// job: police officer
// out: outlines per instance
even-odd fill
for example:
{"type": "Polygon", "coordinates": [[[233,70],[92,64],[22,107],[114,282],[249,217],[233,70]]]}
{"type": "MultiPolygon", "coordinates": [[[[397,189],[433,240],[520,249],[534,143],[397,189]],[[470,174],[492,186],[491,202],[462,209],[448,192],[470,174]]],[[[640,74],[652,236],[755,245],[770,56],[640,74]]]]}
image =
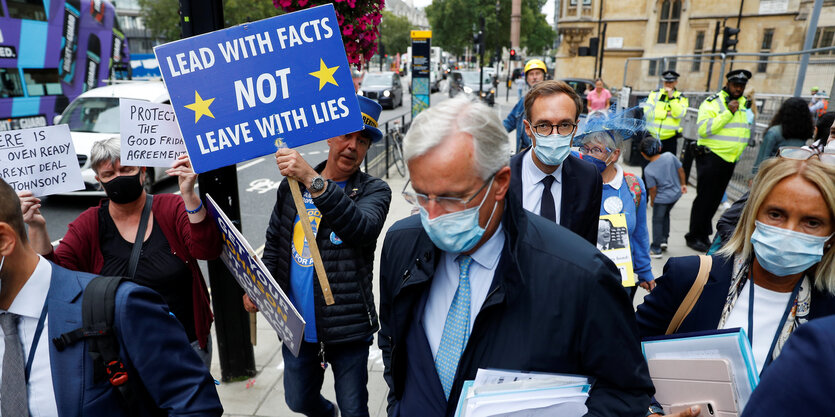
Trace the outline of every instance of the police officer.
{"type": "Polygon", "coordinates": [[[748,143],[751,132],[746,111],[751,105],[743,95],[747,82],[752,76],[751,71],[739,69],[728,72],[726,85],[722,90],[706,99],[699,108],[698,117],[698,128],[699,136],[696,153],[697,185],[697,195],[692,205],[689,230],[685,237],[688,247],[700,252],[706,252],[710,245],[709,239],[712,232],[711,222],[733,173],[735,165],[748,143]]]}
{"type": "Polygon", "coordinates": [[[690,102],[676,87],[680,75],[676,71],[668,70],[662,73],[663,88],[652,92],[643,105],[647,131],[655,138],[661,141],[662,146],[661,152],[670,152],[676,156],[678,142],[682,129],[680,123],[686,112],[690,102]]]}
{"type": "MultiPolygon", "coordinates": [[[[522,96],[503,122],[505,129],[510,132],[516,129],[517,134],[516,153],[531,146],[531,141],[526,132],[523,122],[525,118],[524,96],[522,96]]],[[[526,64],[524,68],[525,80],[529,87],[532,87],[547,78],[547,68],[544,62],[538,59],[531,59],[526,64]]]]}

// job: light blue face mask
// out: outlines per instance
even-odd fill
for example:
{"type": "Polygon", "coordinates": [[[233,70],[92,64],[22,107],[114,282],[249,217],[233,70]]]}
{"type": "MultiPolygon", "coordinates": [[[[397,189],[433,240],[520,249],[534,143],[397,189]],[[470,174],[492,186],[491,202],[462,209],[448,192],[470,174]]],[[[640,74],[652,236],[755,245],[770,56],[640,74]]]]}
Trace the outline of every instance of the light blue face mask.
{"type": "MultiPolygon", "coordinates": [[[[452,213],[445,214],[430,220],[428,213],[423,207],[419,208],[421,222],[424,229],[434,244],[443,251],[451,253],[460,253],[470,251],[481,239],[485,230],[479,223],[479,211],[492,187],[492,178],[491,183],[478,206],[452,213]]],[[[495,205],[486,224],[489,224],[495,211],[495,205]]]]}
{"type": "Polygon", "coordinates": [[[570,153],[571,135],[564,135],[554,134],[546,136],[533,132],[536,142],[533,151],[541,162],[547,165],[552,166],[560,165],[567,157],[570,153]]]}
{"type": "Polygon", "coordinates": [[[810,268],[821,260],[824,250],[824,245],[832,235],[821,237],[785,229],[755,221],[756,227],[751,240],[758,263],[768,272],[781,277],[800,273],[810,268]]]}

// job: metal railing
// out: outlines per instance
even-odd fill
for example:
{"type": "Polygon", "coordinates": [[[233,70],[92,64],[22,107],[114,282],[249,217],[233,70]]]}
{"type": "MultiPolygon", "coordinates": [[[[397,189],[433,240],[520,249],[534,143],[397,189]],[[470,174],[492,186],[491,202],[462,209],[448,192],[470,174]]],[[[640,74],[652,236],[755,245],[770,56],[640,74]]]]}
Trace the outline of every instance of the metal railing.
{"type": "Polygon", "coordinates": [[[392,135],[396,130],[404,136],[411,123],[411,113],[408,112],[381,123],[380,128],[383,133],[383,139],[371,145],[368,150],[365,157],[363,170],[370,175],[379,178],[390,178],[389,173],[389,169],[395,162],[392,153],[392,135]]]}

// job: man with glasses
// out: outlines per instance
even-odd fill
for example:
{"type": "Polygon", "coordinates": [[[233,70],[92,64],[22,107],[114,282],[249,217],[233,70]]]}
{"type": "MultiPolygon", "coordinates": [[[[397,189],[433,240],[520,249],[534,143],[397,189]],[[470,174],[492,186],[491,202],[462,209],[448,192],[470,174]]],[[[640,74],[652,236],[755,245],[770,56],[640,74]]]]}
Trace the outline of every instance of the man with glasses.
{"type": "Polygon", "coordinates": [[[527,117],[524,121],[525,130],[534,146],[514,156],[510,162],[511,174],[510,197],[520,202],[523,208],[559,224],[584,238],[592,244],[596,244],[597,236],[598,214],[601,205],[602,181],[598,170],[592,165],[570,154],[570,148],[582,108],[582,100],[572,87],[561,81],[543,81],[532,88],[525,98],[527,117]]]}
{"type": "MultiPolygon", "coordinates": [[[[373,263],[377,239],[382,230],[390,206],[391,190],[385,182],[361,172],[359,168],[371,143],[381,140],[383,134],[377,127],[377,120],[382,110],[379,104],[368,98],[357,96],[364,123],[363,130],[328,139],[329,152],[327,160],[313,168],[294,149],[279,149],[276,154],[276,162],[282,175],[296,179],[306,187],[303,198],[335,302],[328,306],[314,271],[314,263],[286,178],[278,187],[276,204],[267,229],[263,262],[305,320],[304,338],[297,358],[283,346],[285,401],[292,411],[310,416],[338,415],[336,407],[320,394],[325,370],[329,364],[333,366],[336,399],[342,416],[368,416],[367,365],[370,345],[378,325],[372,289],[373,263]]],[[[244,305],[249,312],[258,310],[245,294],[244,305]]]]}
{"type": "Polygon", "coordinates": [[[388,416],[453,416],[465,381],[474,379],[479,368],[582,374],[596,379],[586,404],[591,416],[644,416],[653,390],[646,364],[641,354],[633,310],[620,285],[620,276],[614,265],[592,245],[562,227],[522,209],[520,201],[507,198],[512,173],[507,160],[510,145],[498,117],[487,106],[459,97],[436,105],[416,117],[404,141],[404,156],[412,179],[403,192],[405,199],[416,206],[420,213],[395,223],[388,231],[381,256],[381,328],[378,338],[385,367],[384,376],[389,387],[388,416]]]}

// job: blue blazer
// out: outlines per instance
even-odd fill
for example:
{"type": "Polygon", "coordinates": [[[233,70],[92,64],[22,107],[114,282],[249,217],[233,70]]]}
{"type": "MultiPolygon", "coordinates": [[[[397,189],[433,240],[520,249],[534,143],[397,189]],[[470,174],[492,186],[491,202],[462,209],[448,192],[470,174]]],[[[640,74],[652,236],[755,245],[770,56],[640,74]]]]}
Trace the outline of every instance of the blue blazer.
{"type": "MultiPolygon", "coordinates": [[[[122,358],[141,404],[155,403],[170,416],[220,416],[223,411],[212,377],[190,345],[181,324],[172,316],[160,295],[149,289],[130,282],[122,282],[116,294],[114,323],[122,358]]],[[[80,341],[59,352],[53,343],[49,342],[51,369],[56,402],[60,417],[103,416],[124,416],[118,392],[107,381],[93,382],[93,362],[87,351],[87,341],[80,341]]],[[[82,291],[95,275],[71,271],[52,264],[51,285],[47,296],[48,308],[48,334],[50,340],[82,326],[82,291]]],[[[139,415],[150,415],[150,410],[142,405],[139,415]]]]}
{"type": "MultiPolygon", "coordinates": [[[[563,163],[562,180],[562,193],[559,224],[580,236],[593,245],[597,243],[598,214],[601,208],[602,188],[602,179],[595,166],[570,154],[563,163]]],[[[530,148],[511,157],[510,165],[511,171],[510,195],[522,208],[522,161],[531,150],[530,148]]]]}

